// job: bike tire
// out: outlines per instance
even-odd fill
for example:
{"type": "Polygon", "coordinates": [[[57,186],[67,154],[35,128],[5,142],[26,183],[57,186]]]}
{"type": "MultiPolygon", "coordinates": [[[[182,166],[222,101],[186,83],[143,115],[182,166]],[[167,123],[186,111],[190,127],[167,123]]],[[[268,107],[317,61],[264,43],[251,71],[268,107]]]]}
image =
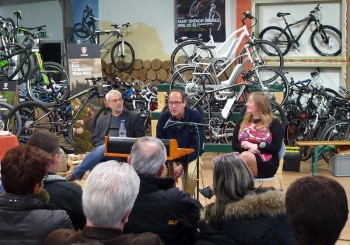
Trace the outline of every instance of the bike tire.
{"type": "Polygon", "coordinates": [[[189,10],[189,17],[190,17],[192,18],[197,16],[199,11],[198,12],[197,4],[198,6],[198,2],[197,1],[193,1],[189,10]]]}
{"type": "MultiPolygon", "coordinates": [[[[325,127],[322,132],[320,136],[319,140],[325,141],[340,140],[350,140],[350,119],[346,119],[344,120],[340,120],[333,123],[325,127]]],[[[329,163],[329,154],[322,154],[322,156],[327,163],[329,163]]]]}
{"type": "Polygon", "coordinates": [[[135,52],[131,44],[126,41],[118,41],[117,43],[113,45],[111,52],[111,59],[112,63],[117,70],[120,71],[126,71],[131,69],[135,61],[135,52]],[[124,56],[119,54],[119,51],[122,47],[122,42],[124,42],[124,56]]]}
{"type": "MultiPolygon", "coordinates": [[[[262,30],[259,36],[260,39],[266,40],[271,42],[279,48],[283,56],[287,54],[289,52],[291,45],[290,46],[291,40],[291,39],[289,35],[282,28],[275,26],[269,26],[262,30]]],[[[276,54],[275,54],[273,55],[278,55],[276,54]]]]}
{"type": "Polygon", "coordinates": [[[13,106],[10,105],[4,102],[0,102],[0,124],[3,124],[4,130],[6,130],[18,136],[22,126],[22,124],[20,116],[18,113],[14,113],[14,115],[11,119],[9,116],[10,112],[13,110],[13,106]]]}
{"type": "Polygon", "coordinates": [[[216,11],[212,11],[210,14],[209,18],[208,18],[212,25],[213,25],[213,29],[217,31],[219,31],[220,30],[222,21],[221,18],[220,14],[216,11]],[[213,21],[210,21],[211,20],[213,21]]]}
{"type": "Polygon", "coordinates": [[[342,43],[342,35],[340,31],[336,28],[332,26],[326,25],[321,25],[319,28],[314,30],[311,35],[311,44],[313,48],[319,55],[324,56],[336,56],[340,54],[341,53],[342,43]],[[325,43],[323,38],[321,37],[325,35],[327,35],[329,39],[327,44],[325,43]],[[327,52],[330,46],[334,46],[335,44],[335,47],[329,52],[327,52]],[[329,44],[329,43],[331,39],[332,45],[329,44]]]}
{"type": "MultiPolygon", "coordinates": [[[[312,140],[312,136],[311,133],[310,128],[307,124],[307,121],[303,120],[299,118],[293,118],[288,124],[288,126],[286,130],[286,138],[288,145],[293,146],[295,146],[295,142],[298,141],[305,141],[312,140]]],[[[305,161],[309,159],[310,159],[313,150],[310,146],[306,146],[301,148],[301,160],[305,161]]]]}
{"type": "Polygon", "coordinates": [[[76,23],[73,28],[74,34],[75,35],[80,38],[87,38],[91,34],[89,29],[86,27],[81,23],[76,23]]]}
{"type": "Polygon", "coordinates": [[[10,132],[17,135],[18,141],[22,144],[27,143],[28,140],[31,134],[38,130],[45,130],[53,132],[56,131],[53,123],[53,119],[51,114],[49,114],[49,109],[44,104],[37,102],[31,101],[23,102],[14,107],[9,113],[8,118],[11,121],[16,119],[19,114],[21,123],[20,127],[10,128],[10,132]]]}
{"type": "Polygon", "coordinates": [[[195,62],[200,62],[207,61],[207,62],[214,57],[213,53],[211,49],[202,49],[205,45],[206,44],[201,41],[197,40],[189,40],[183,42],[176,47],[173,51],[171,55],[170,66],[172,75],[184,65],[192,64],[192,60],[195,56],[196,58],[195,62]]]}
{"type": "MultiPolygon", "coordinates": [[[[183,67],[175,73],[173,75],[170,80],[170,90],[175,89],[184,90],[188,97],[194,100],[198,100],[203,94],[206,89],[205,85],[214,85],[215,81],[208,72],[204,72],[203,68],[197,67],[186,66],[188,67],[183,67]]],[[[205,111],[209,111],[209,102],[212,98],[212,95],[208,95],[206,99],[199,101],[200,105],[205,111]]]]}
{"type": "Polygon", "coordinates": [[[270,99],[275,102],[282,106],[288,98],[289,92],[289,86],[288,81],[284,74],[278,70],[271,67],[258,67],[258,73],[259,77],[254,72],[251,77],[248,78],[248,80],[251,84],[246,89],[243,94],[244,99],[246,102],[249,97],[250,93],[260,91],[267,93],[270,99]],[[261,81],[265,87],[264,90],[259,83],[259,78],[260,76],[261,81]]]}
{"type": "Polygon", "coordinates": [[[33,64],[33,61],[30,55],[27,60],[23,61],[26,56],[26,52],[20,52],[25,49],[25,47],[19,44],[15,43],[8,43],[6,46],[8,53],[8,55],[18,52],[18,54],[13,56],[6,60],[10,63],[9,68],[10,69],[6,69],[6,75],[9,81],[10,80],[17,80],[19,85],[20,84],[22,83],[26,80],[29,73],[32,68],[33,64]],[[17,73],[16,71],[22,63],[23,62],[23,64],[17,73]]]}
{"type": "Polygon", "coordinates": [[[32,70],[28,76],[28,79],[26,83],[26,87],[29,97],[34,101],[40,102],[45,104],[46,106],[50,106],[55,104],[59,101],[65,100],[69,96],[70,92],[70,83],[68,73],[65,68],[61,65],[57,63],[53,62],[44,62],[42,71],[38,65],[32,70]],[[49,80],[49,84],[45,84],[44,77],[47,76],[49,80]]]}
{"type": "MultiPolygon", "coordinates": [[[[283,131],[283,133],[285,129],[287,124],[287,119],[284,111],[282,107],[278,104],[271,101],[271,110],[276,117],[279,118],[282,126],[283,131]]],[[[239,118],[243,118],[245,116],[246,112],[246,105],[244,105],[241,110],[239,114],[239,118]]]]}

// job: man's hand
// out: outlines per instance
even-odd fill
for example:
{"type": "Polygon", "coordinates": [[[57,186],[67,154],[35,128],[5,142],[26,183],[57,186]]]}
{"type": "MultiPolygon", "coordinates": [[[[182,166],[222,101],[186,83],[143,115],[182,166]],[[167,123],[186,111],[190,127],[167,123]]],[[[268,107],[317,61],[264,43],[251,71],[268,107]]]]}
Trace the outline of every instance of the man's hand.
{"type": "Polygon", "coordinates": [[[174,169],[174,178],[176,181],[177,182],[179,177],[181,176],[183,170],[183,166],[180,164],[175,168],[174,169]]]}

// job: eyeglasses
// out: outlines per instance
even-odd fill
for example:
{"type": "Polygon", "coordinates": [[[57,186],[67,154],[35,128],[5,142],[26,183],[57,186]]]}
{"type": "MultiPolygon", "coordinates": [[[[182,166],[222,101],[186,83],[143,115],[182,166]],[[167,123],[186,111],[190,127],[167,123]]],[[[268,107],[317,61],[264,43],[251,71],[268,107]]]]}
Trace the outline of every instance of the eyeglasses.
{"type": "Polygon", "coordinates": [[[121,97],[120,99],[108,100],[108,102],[114,102],[112,103],[118,102],[122,102],[123,100],[121,97]]]}
{"type": "Polygon", "coordinates": [[[168,105],[171,106],[176,106],[176,107],[183,103],[181,100],[181,102],[179,101],[172,101],[170,102],[169,100],[168,105]]]}

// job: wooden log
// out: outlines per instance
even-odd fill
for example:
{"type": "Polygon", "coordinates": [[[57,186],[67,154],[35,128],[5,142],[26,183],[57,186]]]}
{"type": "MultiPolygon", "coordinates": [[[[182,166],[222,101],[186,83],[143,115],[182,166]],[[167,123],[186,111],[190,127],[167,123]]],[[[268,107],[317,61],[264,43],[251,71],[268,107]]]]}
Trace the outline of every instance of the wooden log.
{"type": "Polygon", "coordinates": [[[161,60],[157,58],[152,61],[152,65],[151,66],[154,71],[156,71],[160,69],[162,64],[161,60]]]}
{"type": "Polygon", "coordinates": [[[162,81],[166,80],[168,74],[166,70],[162,68],[156,71],[157,79],[161,81],[162,81]]]}
{"type": "Polygon", "coordinates": [[[148,70],[149,69],[143,68],[139,71],[139,79],[143,81],[146,80],[146,77],[148,70]]]}
{"type": "Polygon", "coordinates": [[[170,60],[165,60],[167,61],[163,61],[162,64],[162,68],[166,70],[169,70],[170,68],[170,60]]]}
{"type": "Polygon", "coordinates": [[[138,79],[140,74],[140,70],[132,70],[131,73],[131,75],[130,75],[132,79],[138,79]]]}
{"type": "Polygon", "coordinates": [[[135,59],[135,61],[133,65],[133,69],[138,70],[139,70],[143,68],[143,61],[140,59],[135,59]]]}
{"type": "Polygon", "coordinates": [[[151,80],[155,80],[156,78],[156,72],[154,70],[150,69],[151,70],[148,70],[146,77],[147,79],[151,80]]]}
{"type": "Polygon", "coordinates": [[[145,60],[143,63],[143,68],[147,69],[147,70],[151,68],[151,61],[149,60],[145,60]]]}

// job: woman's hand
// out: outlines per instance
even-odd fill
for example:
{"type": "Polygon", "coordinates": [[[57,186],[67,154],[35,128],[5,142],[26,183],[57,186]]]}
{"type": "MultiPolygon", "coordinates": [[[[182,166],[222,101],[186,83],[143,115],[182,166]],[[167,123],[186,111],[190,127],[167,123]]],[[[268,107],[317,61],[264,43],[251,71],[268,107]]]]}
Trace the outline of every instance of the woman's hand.
{"type": "Polygon", "coordinates": [[[256,144],[251,143],[247,141],[242,141],[241,143],[241,147],[245,149],[250,152],[255,153],[260,153],[260,151],[258,149],[258,145],[256,144]]]}

